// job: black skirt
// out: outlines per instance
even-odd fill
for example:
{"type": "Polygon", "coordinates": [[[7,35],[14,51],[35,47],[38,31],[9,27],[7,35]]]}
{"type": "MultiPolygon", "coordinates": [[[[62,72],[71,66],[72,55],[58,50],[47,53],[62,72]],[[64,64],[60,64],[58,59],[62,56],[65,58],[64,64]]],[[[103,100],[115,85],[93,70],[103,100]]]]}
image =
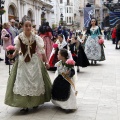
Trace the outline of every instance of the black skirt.
{"type": "Polygon", "coordinates": [[[70,87],[71,87],[70,83],[66,80],[64,79],[62,75],[58,75],[54,81],[53,83],[52,92],[52,99],[54,100],[63,101],[67,101],[70,95],[70,87]]]}
{"type": "Polygon", "coordinates": [[[78,56],[77,57],[76,66],[86,67],[90,65],[90,64],[84,51],[83,47],[80,45],[79,48],[78,56]]]}

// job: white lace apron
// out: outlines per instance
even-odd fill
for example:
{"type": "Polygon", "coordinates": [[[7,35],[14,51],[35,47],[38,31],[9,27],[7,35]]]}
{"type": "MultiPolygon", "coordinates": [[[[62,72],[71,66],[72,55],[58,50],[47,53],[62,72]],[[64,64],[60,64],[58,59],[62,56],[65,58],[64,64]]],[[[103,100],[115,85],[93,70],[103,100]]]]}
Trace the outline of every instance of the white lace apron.
{"type": "Polygon", "coordinates": [[[38,54],[33,54],[31,58],[30,50],[31,44],[35,41],[32,41],[36,39],[33,39],[33,37],[30,38],[28,42],[27,38],[26,38],[23,33],[20,37],[23,43],[27,45],[28,45],[27,50],[25,56],[23,56],[23,54],[19,56],[19,61],[17,70],[16,81],[15,81],[13,90],[14,94],[20,94],[22,96],[40,96],[40,95],[45,93],[44,83],[41,71],[41,66],[40,68],[41,64],[40,60],[37,55],[38,54]],[[29,61],[31,62],[26,62],[24,61],[27,55],[28,54],[31,60],[29,61]]]}

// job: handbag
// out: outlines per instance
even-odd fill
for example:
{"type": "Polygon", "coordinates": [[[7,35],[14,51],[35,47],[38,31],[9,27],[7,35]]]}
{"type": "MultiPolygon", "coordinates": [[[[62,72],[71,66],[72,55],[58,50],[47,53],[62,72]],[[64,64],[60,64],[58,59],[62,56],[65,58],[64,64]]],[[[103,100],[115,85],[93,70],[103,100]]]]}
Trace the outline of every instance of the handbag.
{"type": "Polygon", "coordinates": [[[10,36],[11,35],[7,34],[4,36],[9,38],[10,36]]]}

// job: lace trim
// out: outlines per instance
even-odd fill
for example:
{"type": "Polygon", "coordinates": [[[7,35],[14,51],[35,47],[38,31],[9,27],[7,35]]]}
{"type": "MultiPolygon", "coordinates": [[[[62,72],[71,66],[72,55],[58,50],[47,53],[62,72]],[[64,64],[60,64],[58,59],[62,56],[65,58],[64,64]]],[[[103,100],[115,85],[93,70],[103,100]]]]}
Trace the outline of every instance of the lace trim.
{"type": "Polygon", "coordinates": [[[91,60],[100,60],[101,56],[101,48],[99,44],[98,43],[98,38],[97,37],[94,39],[90,37],[89,37],[86,42],[85,47],[85,52],[87,56],[88,59],[91,60]]]}
{"type": "Polygon", "coordinates": [[[18,38],[20,38],[23,43],[27,45],[28,45],[31,43],[32,44],[36,39],[36,35],[34,35],[31,31],[31,35],[29,39],[28,41],[28,39],[25,35],[23,31],[22,33],[19,34],[18,38]],[[29,42],[30,40],[30,43],[29,42]]]}
{"type": "Polygon", "coordinates": [[[92,31],[94,31],[98,29],[100,27],[96,26],[94,28],[92,27],[89,29],[92,31]]]}
{"type": "Polygon", "coordinates": [[[35,92],[35,88],[32,89],[32,88],[25,89],[25,88],[14,87],[13,91],[15,95],[16,94],[20,94],[22,96],[28,96],[26,95],[31,96],[40,96],[40,95],[45,93],[45,89],[44,86],[42,87],[39,89],[38,88],[35,92]],[[37,91],[37,92],[36,93],[36,91],[37,91]]]}

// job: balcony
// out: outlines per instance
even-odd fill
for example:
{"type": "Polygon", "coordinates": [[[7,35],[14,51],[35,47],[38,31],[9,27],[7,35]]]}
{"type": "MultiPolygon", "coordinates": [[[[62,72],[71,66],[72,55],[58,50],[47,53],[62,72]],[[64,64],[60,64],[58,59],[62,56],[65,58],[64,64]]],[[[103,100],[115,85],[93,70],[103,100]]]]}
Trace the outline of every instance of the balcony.
{"type": "Polygon", "coordinates": [[[93,0],[88,0],[88,4],[89,3],[93,5],[95,4],[95,1],[93,0]]]}
{"type": "Polygon", "coordinates": [[[73,6],[73,3],[65,3],[66,6],[73,6]]]}
{"type": "Polygon", "coordinates": [[[50,4],[51,6],[51,0],[38,0],[38,1],[43,3],[46,4],[50,4]]]}

